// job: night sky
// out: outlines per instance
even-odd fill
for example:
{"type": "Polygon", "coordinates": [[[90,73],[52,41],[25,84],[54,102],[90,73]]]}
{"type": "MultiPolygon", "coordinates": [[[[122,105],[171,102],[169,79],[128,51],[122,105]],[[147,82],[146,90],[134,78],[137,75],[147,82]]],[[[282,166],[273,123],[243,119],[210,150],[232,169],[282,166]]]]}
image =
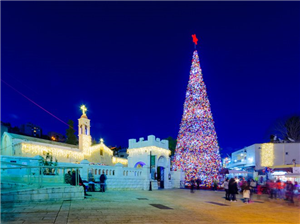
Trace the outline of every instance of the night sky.
{"type": "MultiPolygon", "coordinates": [[[[80,105],[84,104],[88,107],[87,115],[91,122],[91,136],[97,140],[103,138],[106,145],[128,147],[128,139],[133,138],[146,137],[152,134],[162,139],[170,136],[177,138],[182,114],[194,46],[191,35],[195,33],[199,39],[197,48],[199,55],[203,76],[211,106],[220,147],[228,151],[257,143],[268,142],[270,126],[278,119],[293,114],[300,113],[300,2],[1,2],[1,60],[2,70],[1,79],[65,122],[70,119],[74,120],[77,134],[77,119],[81,116],[80,105]]],[[[1,87],[1,120],[16,126],[29,122],[41,126],[44,134],[53,131],[64,134],[67,126],[32,103],[2,82],[1,87]]]]}

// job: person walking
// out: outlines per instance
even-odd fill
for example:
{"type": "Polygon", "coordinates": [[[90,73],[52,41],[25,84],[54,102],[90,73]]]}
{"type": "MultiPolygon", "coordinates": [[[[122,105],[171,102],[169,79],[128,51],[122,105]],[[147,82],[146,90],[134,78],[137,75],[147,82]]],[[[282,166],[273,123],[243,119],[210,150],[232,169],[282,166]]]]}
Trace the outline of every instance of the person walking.
{"type": "Polygon", "coordinates": [[[237,183],[235,180],[236,179],[231,178],[229,181],[229,186],[228,190],[230,201],[236,202],[237,201],[236,198],[236,194],[238,194],[238,190],[237,183]]]}
{"type": "Polygon", "coordinates": [[[105,184],[106,178],[107,180],[105,173],[104,175],[104,171],[102,171],[102,173],[100,177],[100,189],[103,194],[105,191],[105,184]]]}
{"type": "Polygon", "coordinates": [[[229,186],[229,178],[226,178],[223,184],[223,185],[225,192],[225,199],[228,200],[229,200],[229,194],[228,190],[229,186]]]}

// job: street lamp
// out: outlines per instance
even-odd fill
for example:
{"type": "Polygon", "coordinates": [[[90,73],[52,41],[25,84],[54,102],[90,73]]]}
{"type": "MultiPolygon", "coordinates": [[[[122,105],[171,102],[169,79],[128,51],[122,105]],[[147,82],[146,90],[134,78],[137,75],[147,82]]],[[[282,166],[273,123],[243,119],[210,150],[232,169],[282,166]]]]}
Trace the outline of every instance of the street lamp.
{"type": "Polygon", "coordinates": [[[152,191],[151,178],[151,160],[152,154],[150,149],[150,180],[149,191],[152,191]]]}

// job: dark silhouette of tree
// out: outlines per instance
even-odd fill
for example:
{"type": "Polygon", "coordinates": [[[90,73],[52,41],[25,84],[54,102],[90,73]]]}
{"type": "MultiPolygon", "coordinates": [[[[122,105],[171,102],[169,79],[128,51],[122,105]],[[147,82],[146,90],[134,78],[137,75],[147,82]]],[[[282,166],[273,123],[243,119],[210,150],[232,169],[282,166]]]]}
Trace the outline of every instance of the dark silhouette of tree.
{"type": "Polygon", "coordinates": [[[168,140],[169,142],[169,150],[171,150],[171,156],[175,155],[174,154],[177,142],[177,140],[172,138],[170,135],[169,137],[164,140],[168,140]]]}
{"type": "Polygon", "coordinates": [[[121,146],[116,146],[112,147],[114,146],[109,146],[109,148],[113,151],[113,155],[116,156],[120,155],[119,154],[119,150],[123,149],[122,148],[121,146]]]}
{"type": "Polygon", "coordinates": [[[77,143],[77,138],[75,134],[75,131],[73,127],[74,127],[74,122],[71,120],[68,121],[69,127],[66,131],[66,134],[67,138],[66,143],[76,145],[77,143]]]}
{"type": "Polygon", "coordinates": [[[92,140],[92,145],[96,145],[97,143],[96,139],[94,137],[92,140]]]}
{"type": "Polygon", "coordinates": [[[286,118],[282,118],[277,120],[271,128],[271,132],[270,141],[273,142],[277,142],[281,140],[279,139],[289,142],[300,142],[300,116],[298,115],[293,115],[286,118]]]}

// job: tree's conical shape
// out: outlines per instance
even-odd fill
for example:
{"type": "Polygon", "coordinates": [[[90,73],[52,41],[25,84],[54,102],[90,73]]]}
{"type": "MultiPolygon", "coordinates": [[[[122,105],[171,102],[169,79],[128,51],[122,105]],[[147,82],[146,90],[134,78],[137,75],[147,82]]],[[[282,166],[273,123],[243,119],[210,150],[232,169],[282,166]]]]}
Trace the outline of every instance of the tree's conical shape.
{"type": "Polygon", "coordinates": [[[200,178],[203,184],[210,186],[215,179],[218,179],[219,173],[221,166],[221,161],[214,123],[206,90],[206,87],[202,75],[202,71],[200,67],[198,52],[194,50],[189,80],[184,106],[184,110],[177,139],[177,142],[175,154],[173,161],[173,170],[184,170],[186,182],[187,186],[192,178],[200,178]]]}

